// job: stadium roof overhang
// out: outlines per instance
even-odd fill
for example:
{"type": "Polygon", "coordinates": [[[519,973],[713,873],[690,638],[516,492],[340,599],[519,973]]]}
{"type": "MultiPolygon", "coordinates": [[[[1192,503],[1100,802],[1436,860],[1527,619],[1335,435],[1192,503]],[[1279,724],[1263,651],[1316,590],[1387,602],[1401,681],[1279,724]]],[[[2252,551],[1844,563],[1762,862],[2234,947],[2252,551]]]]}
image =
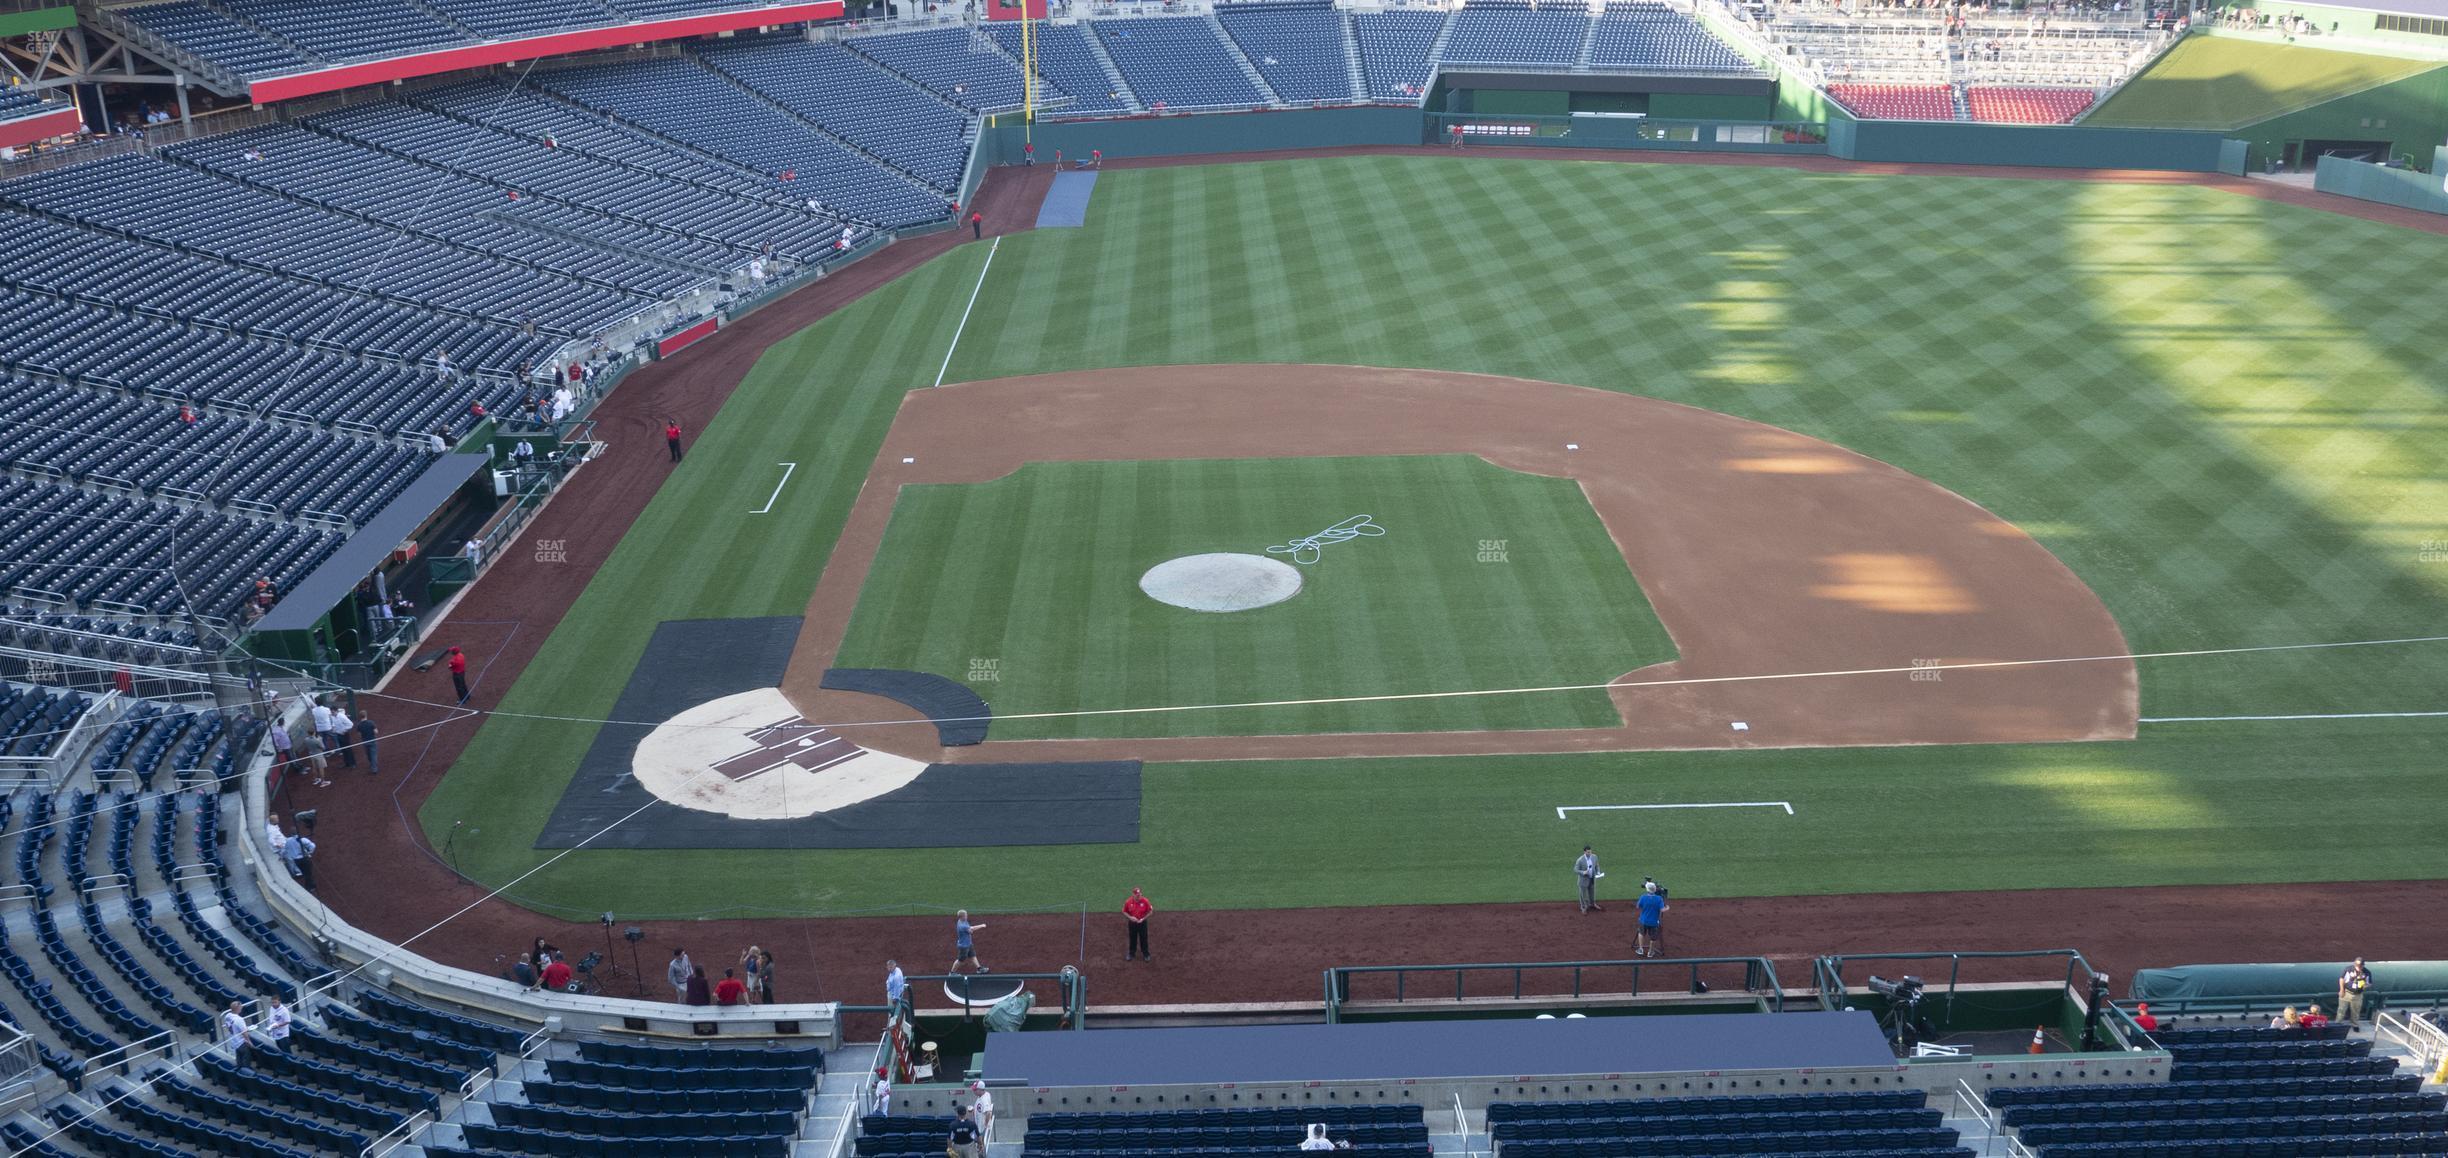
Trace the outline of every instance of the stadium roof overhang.
{"type": "Polygon", "coordinates": [[[247,88],[251,101],[261,104],[424,76],[540,58],[746,29],[839,18],[845,9],[842,0],[818,0],[814,2],[761,6],[726,12],[571,31],[479,44],[335,66],[297,74],[253,80],[247,88]]]}

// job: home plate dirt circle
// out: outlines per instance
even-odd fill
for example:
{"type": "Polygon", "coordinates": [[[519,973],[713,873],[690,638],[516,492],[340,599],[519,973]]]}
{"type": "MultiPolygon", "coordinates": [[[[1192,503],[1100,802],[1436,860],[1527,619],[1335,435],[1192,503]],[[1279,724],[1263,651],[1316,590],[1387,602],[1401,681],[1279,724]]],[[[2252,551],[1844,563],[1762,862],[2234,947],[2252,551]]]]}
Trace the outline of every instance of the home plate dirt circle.
{"type": "Polygon", "coordinates": [[[1250,610],[1284,602],[1300,592],[1304,580],[1296,567],[1261,555],[1216,552],[1179,557],[1153,566],[1140,576],[1139,588],[1150,597],[1165,604],[1201,612],[1232,612],[1250,610]]]}
{"type": "Polygon", "coordinates": [[[849,806],[906,787],[926,769],[926,762],[867,749],[810,722],[774,688],[760,688],[697,704],[664,721],[639,741],[632,760],[632,772],[642,786],[669,803],[746,820],[792,819],[849,806]]]}

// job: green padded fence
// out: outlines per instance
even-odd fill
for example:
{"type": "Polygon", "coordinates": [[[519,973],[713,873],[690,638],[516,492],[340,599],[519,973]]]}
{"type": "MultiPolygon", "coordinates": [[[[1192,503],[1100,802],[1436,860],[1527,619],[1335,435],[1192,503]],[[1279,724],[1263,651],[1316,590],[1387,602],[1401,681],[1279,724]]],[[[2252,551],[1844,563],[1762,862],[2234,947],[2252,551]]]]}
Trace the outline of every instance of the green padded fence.
{"type": "MultiPolygon", "coordinates": [[[[2316,1002],[2333,1014],[2338,980],[2348,961],[2306,963],[2208,964],[2141,970],[2132,975],[2129,999],[2150,1002],[2158,1015],[2264,1011],[2316,1002]]],[[[2369,961],[2375,984],[2367,999],[2366,1017],[2382,1008],[2437,1007],[2448,1002],[2448,961],[2369,961]]]]}
{"type": "Polygon", "coordinates": [[[2320,157],[2315,176],[2315,190],[2434,213],[2448,214],[2448,177],[2448,147],[2434,149],[2430,173],[2387,167],[2330,156],[2320,157]]]}

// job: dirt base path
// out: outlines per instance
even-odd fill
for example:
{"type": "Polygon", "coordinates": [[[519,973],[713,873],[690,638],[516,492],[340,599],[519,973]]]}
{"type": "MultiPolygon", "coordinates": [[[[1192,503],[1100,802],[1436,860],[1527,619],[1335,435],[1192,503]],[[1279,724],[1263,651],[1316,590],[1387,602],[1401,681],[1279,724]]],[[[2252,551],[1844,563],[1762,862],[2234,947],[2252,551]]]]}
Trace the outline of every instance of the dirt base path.
{"type": "Polygon", "coordinates": [[[1223,365],[1118,369],[1008,379],[913,391],[905,400],[814,593],[783,689],[810,719],[873,719],[881,702],[820,691],[884,533],[899,486],[996,479],[1031,461],[1472,454],[1509,469],[1577,481],[1633,570],[1682,658],[1624,675],[1612,693],[1625,724],[1603,729],[988,742],[980,747],[899,752],[932,761],[1233,759],[2131,739],[2138,709],[2136,674],[2121,633],[2094,593],[2040,544],[1971,502],[1912,474],[1819,440],[1715,412],[1599,389],[1482,375],[1337,366],[1223,365]],[[1980,670],[1908,670],[1926,665],[2066,658],[2111,657],[2100,661],[1980,670]],[[1887,668],[1874,674],[1784,677],[1887,668]]]}
{"type": "MultiPolygon", "coordinates": [[[[2078,947],[2121,979],[2136,966],[2222,961],[2448,957],[2448,926],[2422,917],[2448,904],[2448,881],[1768,898],[1717,902],[1690,896],[1676,906],[1675,952],[1764,954],[1786,959],[1828,951],[2078,947]]],[[[1110,951],[1122,938],[1118,915],[1097,912],[1084,932],[1079,916],[1004,916],[983,939],[988,962],[1006,970],[1080,963],[1097,1005],[1236,1000],[1316,1000],[1322,968],[1331,964],[1616,958],[1628,945],[1628,917],[1616,909],[1582,918],[1563,896],[1552,904],[1159,913],[1153,931],[1156,962],[1125,964],[1110,951]]],[[[674,358],[635,372],[597,413],[612,449],[540,515],[529,536],[569,540],[566,566],[509,555],[470,589],[437,637],[476,655],[474,708],[496,706],[668,474],[655,419],[669,413],[700,430],[766,348],[967,238],[943,234],[907,241],[775,304],[674,358]]],[[[388,697],[368,700],[385,727],[382,776],[342,775],[331,790],[292,792],[289,806],[321,808],[318,886],[341,918],[448,965],[490,972],[537,934],[578,949],[601,937],[597,925],[537,914],[456,877],[423,838],[414,814],[477,729],[477,719],[417,730],[450,714],[423,702],[449,700],[447,675],[403,674],[388,697]]],[[[883,959],[930,971],[949,959],[947,918],[917,917],[646,922],[645,970],[678,945],[705,955],[762,943],[780,956],[782,998],[880,1003],[883,959]]],[[[1906,172],[2201,184],[2388,221],[2386,207],[2217,176],[1915,166],[1906,172]]],[[[976,201],[994,235],[1032,228],[1052,170],[995,169],[976,201]]],[[[1900,171],[1817,159],[1558,151],[1566,159],[1649,163],[1774,164],[1836,172],[1900,171]]],[[[1242,156],[1114,162],[1115,167],[1256,160],[1242,156]]],[[[2410,227],[2448,232],[2448,219],[2397,211],[2410,227]]],[[[1469,156],[1538,156],[1530,150],[1473,150],[1469,156]]]]}

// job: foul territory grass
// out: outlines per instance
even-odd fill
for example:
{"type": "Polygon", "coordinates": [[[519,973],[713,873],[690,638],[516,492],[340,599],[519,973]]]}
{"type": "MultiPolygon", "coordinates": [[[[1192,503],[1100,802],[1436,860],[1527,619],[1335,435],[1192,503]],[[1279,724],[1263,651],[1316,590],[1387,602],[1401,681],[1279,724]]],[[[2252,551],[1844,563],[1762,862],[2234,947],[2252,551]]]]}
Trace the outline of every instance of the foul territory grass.
{"type": "MultiPolygon", "coordinates": [[[[992,483],[905,487],[840,656],[842,666],[904,668],[971,680],[1004,717],[1075,711],[1082,706],[1161,707],[1599,683],[1675,655],[1623,558],[1574,481],[1513,473],[1471,456],[1036,463],[992,483]],[[1292,600],[1231,614],[1192,611],[1156,602],[1136,585],[1146,568],[1180,556],[1212,552],[1256,553],[1364,513],[1386,532],[1322,548],[1292,600]]],[[[998,720],[995,739],[1605,727],[1621,722],[1604,691],[1481,699],[1409,700],[1202,711],[998,720]]]]}
{"type": "MultiPolygon", "coordinates": [[[[1085,227],[1006,237],[950,365],[952,381],[1135,363],[1262,361],[1375,364],[1515,375],[1666,397],[1822,437],[1929,477],[2034,533],[2099,593],[2139,652],[2437,636],[2448,616],[2448,347],[2439,343],[2436,286],[2448,239],[2198,188],[1472,158],[1334,158],[1105,173],[1085,227]]],[[[813,911],[1082,899],[1145,883],[1182,907],[1556,898],[1581,838],[1620,830],[1682,895],[2448,876],[2437,771],[2448,764],[2448,720],[2150,724],[2126,744],[1151,767],[1139,846],[811,853],[576,853],[515,887],[517,897],[570,912],[813,911]],[[1556,804],[1792,798],[1800,815],[1591,821],[1555,821],[1556,804]]],[[[779,345],[760,362],[511,691],[509,711],[600,719],[662,618],[800,614],[902,392],[932,382],[986,254],[973,244],[779,345]],[[771,514],[755,516],[785,460],[802,464],[771,514]]],[[[2438,711],[2448,649],[2420,644],[2145,661],[2140,682],[2145,717],[2438,711]]],[[[453,819],[479,816],[455,843],[461,868],[498,883],[539,864],[533,837],[594,730],[586,724],[499,717],[487,722],[420,816],[439,846],[453,819]]]]}

